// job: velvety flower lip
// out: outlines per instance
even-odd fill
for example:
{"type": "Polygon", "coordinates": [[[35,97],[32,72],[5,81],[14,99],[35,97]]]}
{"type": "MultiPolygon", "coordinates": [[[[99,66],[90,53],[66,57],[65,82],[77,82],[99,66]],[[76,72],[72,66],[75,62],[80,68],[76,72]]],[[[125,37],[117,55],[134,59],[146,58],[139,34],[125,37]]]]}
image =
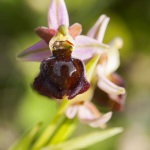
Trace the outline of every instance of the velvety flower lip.
{"type": "Polygon", "coordinates": [[[54,58],[53,56],[49,58],[42,61],[39,74],[35,79],[33,85],[33,89],[35,89],[39,93],[50,98],[61,99],[65,98],[64,97],[70,100],[71,99],[78,95],[83,93],[89,89],[90,85],[86,79],[85,77],[84,66],[82,62],[78,59],[71,58],[69,61],[65,61],[61,59],[58,62],[57,58],[54,58]]]}
{"type": "Polygon", "coordinates": [[[110,119],[112,115],[112,112],[109,112],[105,114],[100,113],[96,107],[90,102],[86,101],[78,101],[74,103],[70,106],[68,108],[65,113],[66,116],[71,119],[75,117],[76,116],[77,116],[79,120],[83,123],[87,124],[93,127],[99,127],[103,128],[107,125],[106,124],[110,119]]]}
{"type": "Polygon", "coordinates": [[[48,27],[39,27],[35,29],[36,34],[42,39],[41,41],[28,48],[22,52],[19,53],[17,57],[21,60],[28,61],[35,61],[40,62],[45,59],[52,55],[52,54],[49,49],[48,44],[50,40],[55,34],[56,33],[58,28],[60,25],[64,25],[68,27],[69,31],[69,33],[75,40],[76,46],[74,51],[72,55],[75,57],[80,59],[83,60],[91,58],[94,55],[101,52],[100,50],[105,51],[110,46],[98,42],[92,38],[85,36],[80,36],[80,34],[82,31],[82,27],[79,23],[75,23],[69,27],[69,19],[67,9],[64,0],[51,0],[50,6],[48,12],[48,27]]]}

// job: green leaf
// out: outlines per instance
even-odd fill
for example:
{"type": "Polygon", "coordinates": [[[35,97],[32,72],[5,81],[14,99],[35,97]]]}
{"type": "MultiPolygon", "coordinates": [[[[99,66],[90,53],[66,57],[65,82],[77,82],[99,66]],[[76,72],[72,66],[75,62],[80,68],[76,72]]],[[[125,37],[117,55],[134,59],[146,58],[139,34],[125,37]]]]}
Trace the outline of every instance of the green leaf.
{"type": "Polygon", "coordinates": [[[66,117],[65,117],[64,121],[54,136],[53,136],[48,145],[55,144],[59,143],[67,139],[73,132],[76,128],[77,124],[77,118],[69,119],[66,117]]]}
{"type": "Polygon", "coordinates": [[[117,127],[119,128],[114,128],[102,131],[98,131],[77,137],[62,143],[43,148],[42,150],[73,150],[85,148],[94,144],[98,142],[104,141],[105,140],[115,135],[117,135],[117,134],[122,132],[123,130],[124,129],[117,127]]]}
{"type": "Polygon", "coordinates": [[[97,64],[99,60],[100,56],[100,54],[98,54],[94,56],[86,65],[86,76],[88,81],[90,82],[92,78],[92,77],[94,74],[96,67],[97,64]]]}
{"type": "Polygon", "coordinates": [[[39,149],[44,146],[50,141],[52,137],[60,126],[61,126],[63,121],[65,117],[62,115],[67,106],[70,101],[66,100],[63,100],[57,112],[57,113],[50,124],[49,124],[39,137],[34,144],[32,148],[32,150],[36,150],[39,149]]]}
{"type": "Polygon", "coordinates": [[[56,130],[57,132],[57,129],[60,125],[62,121],[64,118],[65,117],[58,115],[60,114],[56,114],[56,115],[53,120],[42,133],[38,139],[36,141],[32,147],[32,150],[37,150],[44,146],[45,144],[46,146],[46,144],[51,138],[55,132],[56,130]]]}
{"type": "Polygon", "coordinates": [[[29,149],[37,134],[42,124],[43,123],[39,123],[31,129],[20,138],[9,150],[25,150],[29,149]]]}

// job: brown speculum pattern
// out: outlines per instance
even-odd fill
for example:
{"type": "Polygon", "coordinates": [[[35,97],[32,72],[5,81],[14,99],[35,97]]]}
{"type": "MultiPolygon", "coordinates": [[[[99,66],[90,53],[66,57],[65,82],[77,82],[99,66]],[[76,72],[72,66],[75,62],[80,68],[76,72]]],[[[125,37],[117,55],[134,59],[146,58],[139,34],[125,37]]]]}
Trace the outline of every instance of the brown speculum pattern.
{"type": "Polygon", "coordinates": [[[35,78],[33,85],[33,88],[41,94],[47,96],[51,98],[52,97],[58,99],[63,99],[64,96],[67,96],[69,100],[73,98],[77,95],[83,93],[89,89],[90,85],[86,79],[85,76],[85,69],[82,61],[78,59],[74,58],[72,58],[71,53],[72,51],[70,46],[68,46],[72,43],[69,43],[69,45],[66,45],[66,41],[60,41],[56,43],[54,43],[54,45],[53,56],[52,56],[47,59],[43,60],[40,67],[40,71],[39,75],[35,78]]]}

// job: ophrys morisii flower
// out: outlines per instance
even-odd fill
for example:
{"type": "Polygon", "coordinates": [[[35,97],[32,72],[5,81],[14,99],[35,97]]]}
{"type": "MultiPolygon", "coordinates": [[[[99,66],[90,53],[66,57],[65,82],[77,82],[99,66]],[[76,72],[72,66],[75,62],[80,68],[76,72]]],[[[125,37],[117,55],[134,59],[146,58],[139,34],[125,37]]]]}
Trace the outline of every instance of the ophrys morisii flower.
{"type": "Polygon", "coordinates": [[[89,88],[89,84],[84,77],[85,76],[83,63],[78,59],[84,60],[93,57],[98,51],[101,52],[109,47],[107,45],[99,43],[98,41],[92,38],[85,36],[79,36],[82,30],[80,24],[76,23],[69,27],[69,19],[68,14],[64,0],[51,0],[51,1],[48,13],[48,27],[38,27],[35,31],[42,40],[19,54],[18,57],[23,60],[32,61],[38,61],[42,62],[40,70],[41,70],[39,76],[35,80],[33,86],[38,92],[49,97],[53,97],[58,99],[62,99],[66,95],[70,100],[75,96],[84,92],[89,88]],[[63,53],[63,55],[60,60],[60,53],[63,53]],[[55,62],[51,59],[55,56],[55,62]],[[61,50],[62,48],[66,50],[64,52],[61,50]],[[62,24],[64,27],[66,28],[62,28],[62,24]],[[71,60],[66,60],[69,58],[71,60]],[[75,38],[75,43],[74,41],[75,38]],[[57,52],[58,49],[58,54],[57,52]],[[57,58],[57,63],[56,61],[57,58]]]}
{"type": "Polygon", "coordinates": [[[66,26],[63,25],[58,28],[58,33],[50,40],[49,45],[51,51],[53,55],[52,56],[48,58],[43,60],[41,64],[40,71],[39,75],[35,78],[33,85],[33,88],[39,92],[39,93],[49,97],[53,97],[58,99],[62,99],[66,96],[69,100],[70,99],[74,98],[76,95],[81,94],[88,90],[90,86],[90,85],[85,78],[85,71],[84,66],[82,61],[71,56],[72,52],[74,49],[74,41],[72,37],[68,34],[68,30],[66,26]]]}

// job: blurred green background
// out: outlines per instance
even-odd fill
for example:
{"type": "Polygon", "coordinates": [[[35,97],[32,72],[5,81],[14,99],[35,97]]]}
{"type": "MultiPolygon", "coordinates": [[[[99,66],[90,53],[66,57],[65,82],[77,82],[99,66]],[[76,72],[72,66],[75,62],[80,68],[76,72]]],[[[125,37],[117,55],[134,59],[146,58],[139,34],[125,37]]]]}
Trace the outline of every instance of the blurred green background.
{"type": "MultiPolygon", "coordinates": [[[[106,150],[150,150],[150,68],[150,0],[131,0],[133,1],[125,0],[79,0],[73,1],[69,0],[65,0],[68,10],[70,18],[70,24],[77,22],[81,23],[83,26],[83,30],[82,34],[85,34],[102,13],[106,14],[111,18],[104,39],[105,43],[109,42],[113,37],[119,36],[123,38],[124,42],[124,47],[120,50],[121,58],[121,65],[118,71],[126,81],[127,97],[124,110],[121,112],[115,112],[111,120],[108,124],[109,127],[123,126],[126,130],[121,134],[106,141],[87,148],[87,150],[95,150],[99,149],[106,150]]],[[[0,149],[3,150],[7,149],[23,132],[38,122],[43,121],[45,125],[51,120],[57,109],[56,103],[54,101],[50,101],[46,98],[36,94],[31,88],[30,86],[39,69],[39,63],[21,62],[16,60],[16,53],[25,49],[34,43],[36,43],[39,39],[34,32],[34,29],[38,26],[47,26],[47,13],[49,2],[49,0],[0,0],[0,149]]],[[[80,124],[76,131],[76,135],[82,132],[87,132],[95,130],[80,124]]]]}

